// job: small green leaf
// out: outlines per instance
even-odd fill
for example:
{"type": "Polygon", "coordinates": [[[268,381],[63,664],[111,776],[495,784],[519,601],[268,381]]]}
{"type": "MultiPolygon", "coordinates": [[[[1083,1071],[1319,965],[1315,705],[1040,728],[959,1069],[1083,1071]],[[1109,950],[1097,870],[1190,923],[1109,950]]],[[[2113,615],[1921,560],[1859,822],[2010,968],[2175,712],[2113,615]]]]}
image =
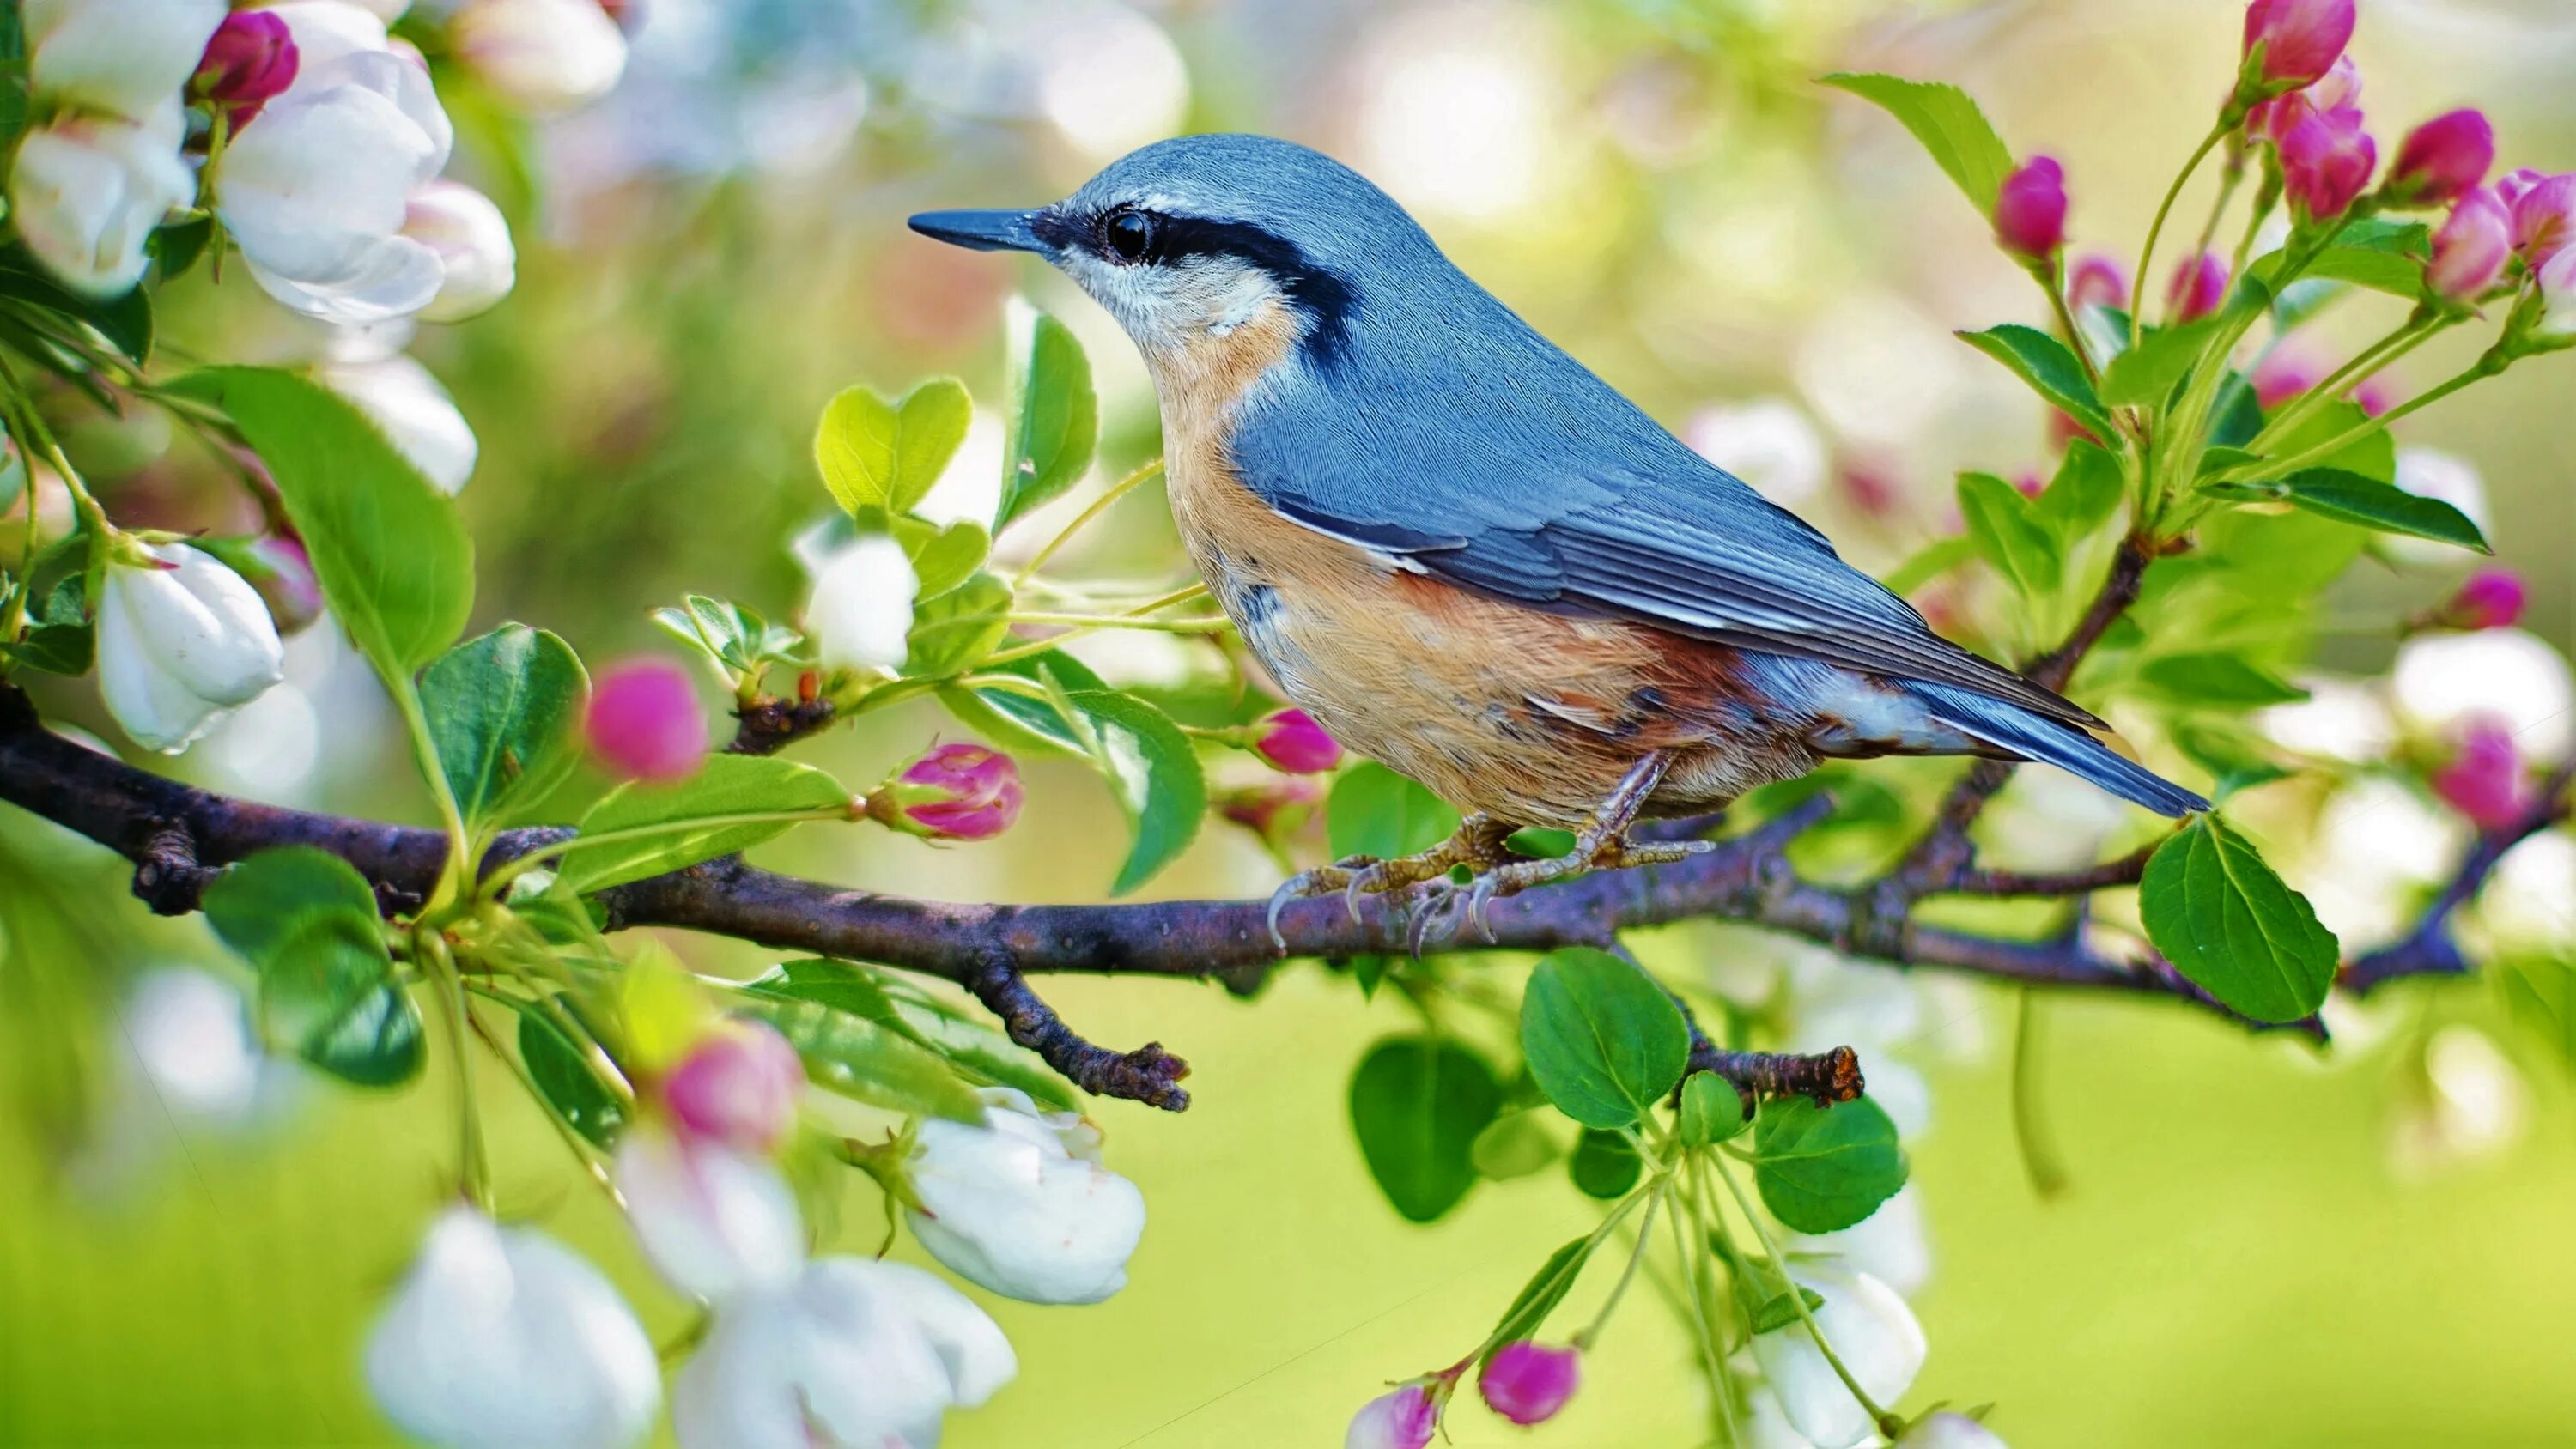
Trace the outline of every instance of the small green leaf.
{"type": "Polygon", "coordinates": [[[2098,438],[2107,440],[2117,436],[2111,420],[2073,353],[2053,336],[2021,324],[2006,324],[1981,332],[1960,332],[1959,337],[2010,369],[2045,400],[2067,414],[2098,438]]]}
{"type": "Polygon", "coordinates": [[[2205,485],[2204,491],[2226,497],[2284,501],[2310,513],[2382,532],[2425,538],[2491,555],[2493,551],[2474,522],[2449,502],[2417,495],[2361,475],[2330,468],[2314,468],[2276,482],[2205,485]]]}
{"type": "Polygon", "coordinates": [[[1070,1087],[1037,1057],[985,1022],[967,1019],[935,999],[862,966],[830,959],[806,959],[779,963],[771,971],[745,985],[744,989],[784,998],[815,1002],[883,1025],[942,1055],[972,1082],[1016,1088],[1050,1110],[1078,1110],[1079,1102],[1070,1087]]]}
{"type": "MultiPolygon", "coordinates": [[[[2423,293],[2424,263],[2429,254],[2429,230],[2423,223],[2401,223],[2379,218],[2366,218],[2348,222],[2331,243],[2298,274],[2301,282],[2323,281],[2352,284],[2413,300],[2423,293]]],[[[2248,276],[2268,290],[2277,290],[2276,281],[2286,260],[2286,252],[2274,251],[2258,259],[2248,267],[2248,276]]]]}
{"type": "Polygon", "coordinates": [[[843,509],[854,514],[871,505],[895,514],[907,513],[931,490],[964,438],[973,414],[971,400],[962,383],[946,376],[922,382],[896,404],[859,385],[844,390],[827,404],[818,423],[813,450],[824,482],[843,509]]]}
{"type": "Polygon", "coordinates": [[[522,1062],[547,1107],[585,1139],[602,1148],[611,1147],[626,1118],[622,1105],[599,1081],[561,1029],[539,1010],[522,1008],[517,1041],[522,1062]]]}
{"type": "MultiPolygon", "coordinates": [[[[28,612],[28,627],[22,639],[0,642],[0,656],[11,663],[45,672],[74,677],[86,674],[95,662],[94,629],[86,614],[85,579],[80,569],[75,566],[62,574],[28,612]]],[[[44,582],[47,566],[42,560],[30,583],[41,588],[44,582]]]]}
{"type": "Polygon", "coordinates": [[[2140,914],[2151,941],[2177,969],[2230,1008],[2257,1021],[2286,1022],[2309,1016],[2323,1003],[2334,978],[2339,946],[2305,899],[2279,879],[2252,844],[2212,815],[2202,815],[2159,847],[2148,863],[2141,885],[2140,914]]]}
{"type": "Polygon", "coordinates": [[[1490,1338],[1492,1345],[1483,1356],[1487,1362],[1505,1344],[1535,1337],[1549,1315],[1573,1288],[1597,1243],[1589,1236],[1571,1240],[1553,1252],[1536,1273],[1530,1278],[1498,1320],[1490,1338]]]}
{"type": "Polygon", "coordinates": [[[450,788],[468,824],[478,828],[503,818],[511,806],[539,800],[570,773],[576,761],[573,732],[588,693],[587,673],[570,647],[554,634],[511,623],[448,651],[423,671],[419,687],[432,741],[450,788]]]}
{"type": "Polygon", "coordinates": [[[1963,534],[1936,540],[1920,549],[1903,561],[1881,581],[1888,590],[1901,596],[1910,594],[1935,578],[1979,556],[1976,541],[1963,534]]]}
{"type": "Polygon", "coordinates": [[[1945,83],[1913,81],[1891,75],[1872,73],[1833,73],[1820,78],[1822,84],[1847,91],[1880,106],[1906,127],[1985,218],[1993,217],[2002,183],[2014,168],[2010,152],[1972,98],[1957,87],[1945,83]]]}
{"type": "Polygon", "coordinates": [[[1643,1165],[1634,1147],[1622,1133],[1586,1127],[1582,1130],[1568,1161],[1569,1177],[1580,1193],[1599,1200],[1614,1201],[1626,1195],[1641,1177],[1643,1165]]]}
{"type": "Polygon", "coordinates": [[[228,366],[199,370],[166,385],[174,393],[215,403],[230,416],[267,467],[290,519],[306,547],[324,595],[350,637],[388,681],[406,679],[458,638],[473,600],[472,548],[453,504],[397,452],[377,425],[340,396],[301,376],[273,369],[228,366]]]}
{"type": "Polygon", "coordinates": [[[158,284],[165,285],[186,274],[202,256],[213,235],[214,218],[210,213],[189,221],[164,225],[154,232],[147,245],[158,267],[158,284]]]}
{"type": "Polygon", "coordinates": [[[2263,745],[2252,737],[2213,726],[2194,723],[2175,730],[2174,742],[2183,753],[2213,776],[2212,799],[2221,803],[2236,794],[2289,777],[2295,772],[2268,759],[2263,745]]]}
{"type": "Polygon", "coordinates": [[[1074,484],[1090,466],[1097,439],[1097,404],[1089,361],[1071,331],[1049,314],[1016,302],[1013,308],[1010,396],[1012,400],[1002,493],[993,531],[997,534],[1022,515],[1056,497],[1074,484]]]}
{"type": "Polygon", "coordinates": [[[937,597],[961,586],[983,566],[991,552],[991,534],[979,523],[961,519],[942,527],[909,517],[897,516],[887,519],[887,527],[903,547],[915,570],[919,597],[937,597]]]}
{"type": "Polygon", "coordinates": [[[752,991],[739,998],[748,1013],[770,1024],[798,1049],[813,1082],[837,1093],[895,1111],[939,1116],[964,1121],[981,1121],[982,1103],[941,1057],[894,1027],[816,1002],[752,991]]]}
{"type": "Polygon", "coordinates": [[[1450,1039],[1419,1036],[1380,1041],[1360,1062],[1349,1085],[1349,1107],[1354,1133],[1373,1178],[1402,1217],[1415,1222],[1433,1221],[1454,1207],[1476,1182],[1472,1145],[1499,1111],[1503,1092],[1490,1066],[1476,1052],[1450,1039]]]}
{"type": "Polygon", "coordinates": [[[1693,1072],[1683,1083],[1677,1121],[1682,1139],[1688,1145],[1703,1146],[1731,1140],[1751,1123],[1745,1100],[1734,1084],[1710,1071],[1693,1072]]]}
{"type": "Polygon", "coordinates": [[[1359,854],[1393,859],[1427,850],[1449,837],[1461,824],[1458,812],[1418,783],[1373,761],[1361,761],[1345,769],[1335,778],[1327,800],[1327,841],[1335,858],[1359,854]]]}
{"type": "Polygon", "coordinates": [[[2041,524],[2029,499],[2010,483],[1989,473],[1964,472],[1958,477],[1957,496],[1969,536],[1980,554],[2027,599],[2038,600],[2055,594],[2061,579],[2060,545],[2041,524]]]}
{"type": "MultiPolygon", "coordinates": [[[[1802,1319],[1789,1291],[1782,1291],[1750,1310],[1750,1332],[1756,1335],[1781,1329],[1802,1319]]],[[[1799,1285],[1794,1291],[1804,1302],[1810,1314],[1824,1306],[1823,1296],[1812,1289],[1799,1285]]]]}
{"type": "MultiPolygon", "coordinates": [[[[2268,447],[2270,457],[2285,459],[2302,454],[2368,422],[2368,414],[2355,402],[2340,400],[2322,405],[2268,447]]],[[[2385,428],[2370,433],[2311,466],[2315,469],[2353,473],[2373,481],[2393,485],[2395,474],[2395,444],[2385,428]]]]}
{"type": "Polygon", "coordinates": [[[1529,1072],[1552,1103],[1581,1124],[1604,1129],[1624,1127],[1638,1120],[1679,1083],[1688,1053],[1688,1031],[1679,1010],[1663,988],[1631,961],[1591,947],[1565,947],[1547,954],[1533,970],[1521,1004],[1520,1035],[1529,1072]]]}
{"type": "Polygon", "coordinates": [[[997,646],[1010,629],[1006,616],[1014,598],[1009,583],[993,573],[979,573],[945,594],[918,602],[908,640],[908,651],[903,673],[908,677],[931,679],[952,677],[969,671],[997,646]]]}
{"type": "MultiPolygon", "coordinates": [[[[938,698],[960,721],[1000,748],[1084,758],[1088,752],[1083,737],[1058,709],[1053,697],[995,688],[968,690],[955,685],[941,688],[938,698]]],[[[1073,656],[1056,649],[994,666],[978,672],[1013,675],[1067,693],[1107,690],[1107,683],[1073,656]]]]}
{"type": "Polygon", "coordinates": [[[1891,1122],[1877,1104],[1865,1098],[1826,1108],[1802,1097],[1772,1100],[1762,1106],[1755,1128],[1756,1183],[1766,1207],[1785,1225],[1800,1233],[1817,1234],[1838,1231],[1863,1221],[1905,1184],[1908,1166],[1891,1122]]]}
{"type": "Polygon", "coordinates": [[[2145,691],[2175,704],[2195,708],[2244,709],[2306,700],[2308,691],[2277,677],[2235,654],[2208,652],[2164,656],[2142,666],[2137,679],[2145,691]]]}
{"type": "Polygon", "coordinates": [[[2034,515],[2056,538],[2062,550],[2071,548],[2109,522],[2125,495],[2125,484],[2118,459],[2106,449],[2081,439],[2071,440],[2054,479],[2035,502],[2034,515]]]}
{"type": "Polygon", "coordinates": [[[1064,697],[1078,713],[1091,757],[1106,778],[1131,827],[1131,848],[1110,891],[1117,896],[1136,889],[1176,858],[1195,837],[1207,807],[1205,780],[1189,738],[1158,708],[1132,695],[1112,690],[1080,690],[1064,697]]]}
{"type": "Polygon", "coordinates": [[[259,972],[259,1018],[264,1036],[289,1046],[308,1062],[355,1085],[396,1085],[419,1073],[424,1057],[421,1022],[416,1006],[396,982],[372,887],[347,861],[311,846],[290,846],[260,852],[227,869],[206,891],[202,908],[218,937],[259,972]]]}
{"type": "Polygon", "coordinates": [[[1477,1134],[1468,1154],[1477,1174],[1489,1180],[1509,1180],[1532,1175],[1564,1155],[1565,1148],[1549,1128],[1549,1115],[1541,1108],[1503,1112],[1477,1134]]]}
{"type": "Polygon", "coordinates": [[[2104,372],[2099,398],[2106,405],[2160,406],[2170,397],[2217,332],[2222,318],[2214,315],[2186,324],[2157,329],[2145,337],[2138,346],[2115,357],[2104,372]]]}
{"type": "Polygon", "coordinates": [[[139,365],[149,360],[154,338],[154,320],[150,289],[138,286],[116,296],[102,299],[79,295],[58,284],[19,242],[14,241],[0,248],[0,296],[62,315],[89,327],[127,358],[139,365]]]}
{"type": "Polygon", "coordinates": [[[639,834],[598,844],[574,843],[558,861],[558,877],[571,889],[584,894],[660,874],[752,847],[787,831],[794,822],[730,820],[746,814],[829,810],[850,804],[850,794],[829,774],[810,766],[766,756],[716,754],[690,779],[668,784],[627,783],[608,793],[582,817],[578,827],[584,836],[633,831],[639,834]]]}

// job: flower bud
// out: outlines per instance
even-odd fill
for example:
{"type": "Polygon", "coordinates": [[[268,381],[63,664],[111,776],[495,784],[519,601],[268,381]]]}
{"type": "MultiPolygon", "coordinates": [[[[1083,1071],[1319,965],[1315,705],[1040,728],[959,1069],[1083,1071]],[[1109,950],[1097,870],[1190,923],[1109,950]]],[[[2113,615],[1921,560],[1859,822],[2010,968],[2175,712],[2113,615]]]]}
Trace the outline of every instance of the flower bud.
{"type": "Polygon", "coordinates": [[[2510,569],[2495,567],[2478,570],[2450,597],[2433,611],[2428,622],[2440,627],[2469,631],[2511,627],[2519,621],[2527,605],[2527,590],[2521,577],[2510,569]]]}
{"type": "Polygon", "coordinates": [[[2576,336],[2576,245],[2561,249],[2537,270],[2535,282],[2543,304],[2543,311],[2533,330],[2535,336],[2554,339],[2576,336]]]}
{"type": "Polygon", "coordinates": [[[2393,391],[2397,384],[2392,373],[2383,371],[2374,374],[2353,385],[2348,395],[2350,400],[2360,407],[2366,417],[2375,418],[2385,413],[2394,405],[2395,399],[2393,391]]]}
{"type": "Polygon", "coordinates": [[[653,1346],[628,1306],[597,1268],[534,1228],[504,1228],[477,1210],[451,1207],[433,1226],[421,1252],[369,1335],[363,1364],[368,1389],[388,1417],[414,1440],[450,1449],[499,1449],[536,1444],[601,1449],[640,1443],[653,1426],[660,1395],[660,1371],[653,1346]]]}
{"type": "Polygon", "coordinates": [[[2511,205],[2511,245],[2535,271],[2576,240],[2576,172],[2541,177],[2525,170],[2499,183],[2499,195],[2511,205]]]}
{"type": "Polygon", "coordinates": [[[902,546],[888,535],[873,535],[859,538],[835,551],[816,568],[813,592],[805,613],[806,626],[817,646],[819,660],[826,668],[871,671],[900,669],[907,656],[919,578],[902,546]]]}
{"type": "Polygon", "coordinates": [[[1023,792],[1015,762],[1009,755],[978,744],[958,742],[935,746],[870,796],[867,812],[882,823],[932,840],[987,840],[1006,831],[1015,821],[1023,803],[1023,792]]]}
{"type": "Polygon", "coordinates": [[[2313,354],[2296,346],[2280,346],[2270,350],[2255,364],[2250,380],[2257,403],[2267,412],[2310,389],[2323,379],[2324,371],[2313,354]]]}
{"type": "Polygon", "coordinates": [[[1289,707],[1272,713],[1261,721],[1253,749],[1264,759],[1282,771],[1294,774],[1320,774],[1332,771],[1341,763],[1343,750],[1337,741],[1304,710],[1289,707]]]}
{"type": "Polygon", "coordinates": [[[744,1020],[727,1022],[701,1040],[667,1075],[661,1085],[662,1099],[682,1134],[693,1139],[713,1142],[750,1155],[771,1152],[794,1125],[807,1080],[795,1047],[767,1023],[744,1020]]]}
{"type": "Polygon", "coordinates": [[[2129,278],[2118,262],[2100,253],[2088,253],[2077,259],[2071,268],[2067,285],[2067,299],[2070,310],[2079,312],[2088,307],[2126,308],[2129,301],[2129,278]]]}
{"type": "Polygon", "coordinates": [[[2005,1441],[1974,1418],[1952,1411],[1942,1411],[1930,1415],[1907,1430],[1897,1442],[1896,1449],[2007,1449],[2005,1441]]]}
{"type": "Polygon", "coordinates": [[[232,124],[237,128],[293,82],[299,69],[299,53],[285,20],[267,11],[247,10],[228,13],[208,41],[191,86],[192,92],[233,111],[232,124]]]}
{"type": "Polygon", "coordinates": [[[1996,202],[1994,221],[1996,238],[2005,251],[2030,260],[2045,260],[2058,252],[2064,244],[2067,201],[2062,168],[2054,158],[2039,155],[2021,165],[2003,180],[1996,202]]]}
{"type": "Polygon", "coordinates": [[[483,313],[507,296],[515,284],[515,246],[506,220],[491,199],[461,183],[440,179],[429,182],[409,196],[400,235],[428,246],[439,258],[443,276],[435,296],[419,315],[430,322],[457,322],[483,313]]]}
{"type": "Polygon", "coordinates": [[[113,555],[105,574],[96,627],[96,656],[101,691],[108,710],[138,744],[168,753],[187,747],[229,709],[248,703],[282,678],[283,646],[265,603],[249,584],[206,551],[179,544],[137,546],[143,561],[113,555]]]}
{"type": "Polygon", "coordinates": [[[1368,1402],[1354,1416],[1347,1429],[1344,1449],[1426,1449],[1439,1423],[1439,1407],[1422,1384],[1407,1384],[1368,1402]]]}
{"type": "Polygon", "coordinates": [[[294,634],[320,618],[327,605],[307,551],[297,537],[285,532],[240,538],[203,538],[194,545],[216,556],[259,594],[280,634],[294,634]]]}
{"type": "Polygon", "coordinates": [[[2349,44],[2356,20],[2356,0],[2253,0],[2246,12],[2243,33],[2243,53],[2250,59],[2258,43],[2263,47],[2260,76],[2268,83],[2304,86],[2325,76],[2349,44]]]}
{"type": "Polygon", "coordinates": [[[1306,822],[1324,799],[1324,791],[1313,781],[1301,777],[1275,778],[1262,785],[1220,792],[1212,800],[1219,817],[1245,828],[1268,841],[1277,841],[1291,834],[1306,822]]]}
{"type": "Polygon", "coordinates": [[[2250,112],[2247,123],[2248,135],[2277,143],[2289,128],[2309,114],[2357,105],[2363,85],[2357,65],[2348,54],[2337,59],[2325,76],[2305,87],[2257,104],[2250,112]]]}
{"type": "Polygon", "coordinates": [[[2213,252],[2203,252],[2179,263],[2168,281],[2166,300],[2174,322],[2187,323],[2208,315],[2216,310],[2225,298],[2230,280],[2227,265],[2213,252]]]}
{"type": "Polygon", "coordinates": [[[554,114],[578,108],[606,94],[619,80],[628,57],[625,36],[597,0],[467,0],[451,21],[450,44],[460,61],[492,90],[518,108],[535,114],[554,114]]]}
{"type": "Polygon", "coordinates": [[[2433,238],[2426,280],[2436,295],[2455,301],[2470,299],[2493,285],[2503,270],[2511,251],[2510,220],[2503,202],[2493,190],[2479,186],[2460,197],[2433,238]]]}
{"type": "Polygon", "coordinates": [[[2278,144],[2286,194],[2294,214],[2304,223],[2343,215],[2366,187],[2376,163],[2376,145],[2364,129],[2360,111],[2346,107],[2309,114],[2290,127],[2278,144]]]}
{"type": "Polygon", "coordinates": [[[1573,1395],[1578,1385],[1580,1353],[1574,1347],[1549,1347],[1521,1339],[1502,1346],[1487,1363],[1479,1376],[1479,1390],[1485,1401],[1496,1413],[1518,1425],[1534,1425],[1553,1417],[1573,1395]]]}
{"type": "Polygon", "coordinates": [[[694,774],[710,751],[710,729],[688,672],[675,662],[657,657],[624,661],[597,676],[584,722],[585,737],[592,752],[610,772],[622,778],[658,782],[679,780],[694,774]]]}
{"type": "Polygon", "coordinates": [[[2385,184],[2391,205],[2431,206],[2449,203],[2479,186],[2494,161],[2495,143],[2492,125],[2481,112],[2472,108],[2452,111],[2418,125],[2404,137],[2385,184]]]}
{"type": "Polygon", "coordinates": [[[922,1246],[953,1272],[994,1292],[1027,1302],[1068,1304],[1101,1302],[1126,1285],[1126,1264],[1140,1241],[1145,1219],[1145,1200],[1132,1182],[1101,1165],[1099,1131],[1074,1113],[1041,1113],[1027,1095],[1010,1088],[986,1088],[977,1094],[987,1106],[980,1126],[934,1118],[921,1125],[903,1169],[914,1203],[907,1219],[922,1246]]]}
{"type": "Polygon", "coordinates": [[[2532,808],[2534,797],[2512,730],[2493,718],[2471,720],[2463,730],[2458,753],[2431,776],[2434,793],[2483,830],[2499,830],[2519,822],[2532,808]]]}

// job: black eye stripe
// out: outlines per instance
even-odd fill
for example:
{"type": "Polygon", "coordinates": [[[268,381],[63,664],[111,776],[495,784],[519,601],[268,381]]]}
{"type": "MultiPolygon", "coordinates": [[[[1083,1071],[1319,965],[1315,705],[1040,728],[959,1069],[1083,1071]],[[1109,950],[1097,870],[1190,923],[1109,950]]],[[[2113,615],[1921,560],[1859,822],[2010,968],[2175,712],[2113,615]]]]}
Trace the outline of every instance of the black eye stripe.
{"type": "Polygon", "coordinates": [[[1087,250],[1116,265],[1173,265],[1198,257],[1229,257],[1259,268],[1274,278],[1287,298],[1311,316],[1304,347],[1318,363],[1330,364],[1338,357],[1348,335],[1348,315],[1357,302],[1354,289],[1343,276],[1311,260],[1294,242],[1258,224],[1160,212],[1122,205],[1085,219],[1046,212],[1032,226],[1038,237],[1052,246],[1087,250]],[[1106,227],[1110,221],[1131,214],[1149,219],[1151,238],[1142,258],[1128,258],[1111,248],[1106,227]]]}

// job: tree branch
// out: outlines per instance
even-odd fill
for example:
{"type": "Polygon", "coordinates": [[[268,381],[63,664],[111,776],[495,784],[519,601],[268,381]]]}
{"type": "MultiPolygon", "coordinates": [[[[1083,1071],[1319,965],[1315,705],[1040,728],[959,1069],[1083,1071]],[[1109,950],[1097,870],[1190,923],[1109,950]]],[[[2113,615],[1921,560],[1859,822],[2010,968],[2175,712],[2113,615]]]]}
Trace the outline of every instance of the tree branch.
{"type": "Polygon", "coordinates": [[[2571,816],[2571,785],[2576,785],[2576,757],[2555,768],[2523,816],[2482,834],[2472,844],[2452,878],[2405,937],[2346,963],[2337,982],[2357,994],[2366,994],[2389,981],[2409,976],[2465,974],[2469,969],[2452,936],[2449,923],[2458,909],[2474,897],[2503,857],[2525,839],[2571,816]]]}

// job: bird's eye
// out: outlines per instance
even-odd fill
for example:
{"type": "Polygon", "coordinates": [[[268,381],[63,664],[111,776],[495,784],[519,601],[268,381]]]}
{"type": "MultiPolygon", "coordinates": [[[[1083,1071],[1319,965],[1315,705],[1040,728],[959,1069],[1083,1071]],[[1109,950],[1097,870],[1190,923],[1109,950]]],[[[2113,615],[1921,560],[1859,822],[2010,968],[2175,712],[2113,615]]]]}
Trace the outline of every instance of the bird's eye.
{"type": "Polygon", "coordinates": [[[1135,263],[1147,259],[1156,238],[1155,218],[1146,213],[1134,210],[1122,210],[1107,217],[1101,227],[1102,245],[1113,258],[1123,263],[1135,263]]]}

